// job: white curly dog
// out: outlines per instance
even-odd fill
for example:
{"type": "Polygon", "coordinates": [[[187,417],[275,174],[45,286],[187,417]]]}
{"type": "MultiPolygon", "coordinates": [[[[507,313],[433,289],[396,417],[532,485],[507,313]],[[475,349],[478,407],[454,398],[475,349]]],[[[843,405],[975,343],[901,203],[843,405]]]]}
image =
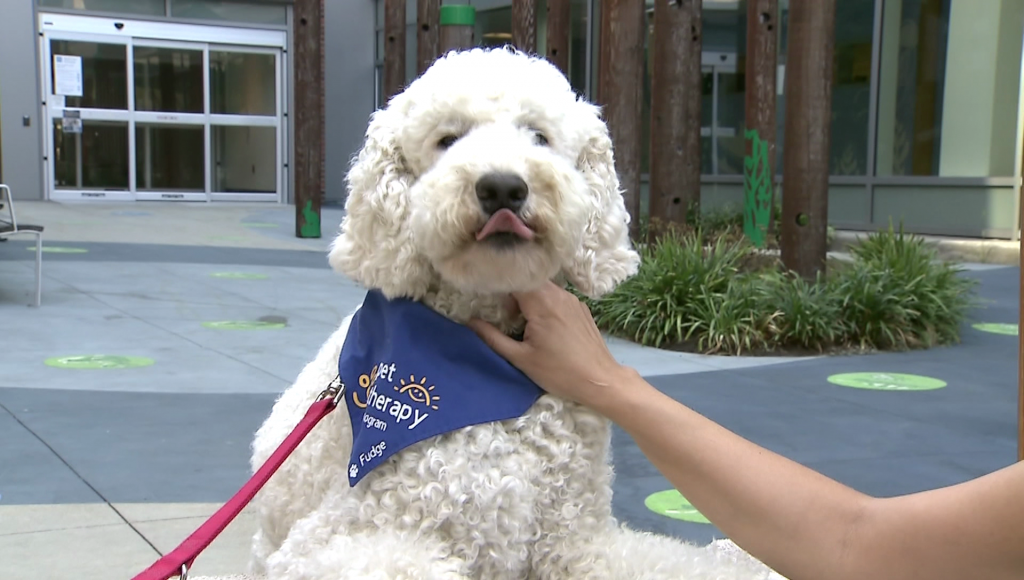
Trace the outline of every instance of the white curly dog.
{"type": "MultiPolygon", "coordinates": [[[[328,256],[332,268],[389,298],[408,297],[459,323],[480,316],[511,334],[521,330],[524,322],[507,308],[509,291],[531,289],[547,279],[570,283],[591,297],[605,294],[636,271],[640,259],[629,243],[627,214],[614,167],[611,140],[598,108],[577,97],[564,76],[548,62],[507,48],[448,53],[371,118],[364,145],[348,175],[347,213],[328,256]]],[[[585,408],[544,394],[519,418],[467,427],[417,443],[387,460],[353,487],[346,478],[353,438],[349,416],[339,409],[318,425],[254,501],[258,528],[253,543],[251,573],[279,580],[416,579],[766,579],[772,572],[728,542],[701,547],[620,526],[613,517],[609,422],[585,408]]],[[[254,440],[253,469],[261,465],[300,419],[316,396],[337,374],[339,355],[349,329],[350,315],[277,402],[254,440]]]]}

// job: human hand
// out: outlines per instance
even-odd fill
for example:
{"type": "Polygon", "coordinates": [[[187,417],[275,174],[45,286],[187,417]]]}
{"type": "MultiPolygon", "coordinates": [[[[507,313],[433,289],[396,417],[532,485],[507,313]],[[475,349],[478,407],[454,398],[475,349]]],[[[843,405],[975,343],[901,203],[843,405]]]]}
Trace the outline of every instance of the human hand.
{"type": "Polygon", "coordinates": [[[531,292],[512,294],[513,298],[527,321],[522,342],[508,337],[489,323],[476,319],[468,323],[488,345],[545,390],[553,394],[590,406],[597,406],[611,394],[612,389],[629,370],[618,363],[611,354],[593,319],[588,307],[575,296],[552,282],[548,282],[541,288],[531,292]]]}

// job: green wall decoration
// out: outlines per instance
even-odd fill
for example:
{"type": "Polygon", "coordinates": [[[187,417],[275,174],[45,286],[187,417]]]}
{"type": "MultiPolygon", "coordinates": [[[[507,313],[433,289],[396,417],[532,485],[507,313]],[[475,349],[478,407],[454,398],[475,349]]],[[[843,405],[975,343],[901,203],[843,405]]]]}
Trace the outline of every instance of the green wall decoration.
{"type": "Polygon", "coordinates": [[[769,161],[768,145],[760,136],[756,129],[751,129],[744,132],[747,141],[749,154],[744,157],[744,232],[756,247],[764,247],[766,241],[773,201],[773,187],[769,161]]]}
{"type": "Polygon", "coordinates": [[[300,236],[303,238],[320,238],[321,234],[320,217],[319,213],[312,209],[312,200],[307,200],[305,205],[302,210],[304,219],[304,223],[300,226],[300,236]]]}

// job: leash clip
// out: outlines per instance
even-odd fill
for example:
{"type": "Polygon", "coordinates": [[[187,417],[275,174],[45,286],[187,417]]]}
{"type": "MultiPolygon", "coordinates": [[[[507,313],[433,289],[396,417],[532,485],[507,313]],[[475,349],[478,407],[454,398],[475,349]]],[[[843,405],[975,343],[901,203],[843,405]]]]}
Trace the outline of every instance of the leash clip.
{"type": "Polygon", "coordinates": [[[346,388],[339,375],[338,374],[331,382],[317,397],[316,401],[320,401],[329,397],[333,398],[332,405],[337,406],[342,401],[346,388]]]}

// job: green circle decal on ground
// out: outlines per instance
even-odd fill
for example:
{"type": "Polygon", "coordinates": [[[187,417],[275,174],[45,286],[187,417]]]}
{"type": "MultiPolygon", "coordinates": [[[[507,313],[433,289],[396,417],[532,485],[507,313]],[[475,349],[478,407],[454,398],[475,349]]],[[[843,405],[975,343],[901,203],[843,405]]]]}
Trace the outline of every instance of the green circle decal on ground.
{"type": "Polygon", "coordinates": [[[269,275],[257,273],[235,272],[219,272],[210,274],[212,277],[230,279],[247,279],[251,280],[262,279],[267,279],[269,275]]]}
{"type": "Polygon", "coordinates": [[[80,355],[76,356],[56,357],[48,358],[44,362],[47,366],[74,369],[119,369],[145,367],[154,364],[154,360],[144,357],[109,355],[80,355]]]}
{"type": "Polygon", "coordinates": [[[978,323],[971,326],[980,331],[998,334],[1017,336],[1019,333],[1019,328],[1018,324],[997,323],[978,323]]]}
{"type": "Polygon", "coordinates": [[[933,390],[946,387],[947,383],[941,380],[924,376],[907,374],[876,372],[863,372],[859,373],[847,373],[828,376],[828,382],[836,385],[854,388],[874,390],[895,391],[912,391],[933,390]]]}
{"type": "Polygon", "coordinates": [[[268,229],[273,228],[277,228],[280,226],[276,223],[260,222],[242,222],[242,226],[250,228],[266,228],[268,229]]]}
{"type": "Polygon", "coordinates": [[[284,328],[287,324],[279,322],[257,321],[214,321],[210,322],[203,322],[202,325],[207,328],[231,330],[248,330],[284,328]]]}
{"type": "MultiPolygon", "coordinates": [[[[44,245],[41,250],[45,253],[47,252],[54,253],[86,253],[89,251],[84,248],[67,247],[53,246],[48,246],[44,245]]],[[[36,246],[28,246],[26,250],[32,251],[36,251],[36,246]]]]}
{"type": "Polygon", "coordinates": [[[649,495],[644,502],[646,507],[657,514],[671,518],[694,523],[710,524],[709,520],[695,508],[674,488],[649,495]]]}

